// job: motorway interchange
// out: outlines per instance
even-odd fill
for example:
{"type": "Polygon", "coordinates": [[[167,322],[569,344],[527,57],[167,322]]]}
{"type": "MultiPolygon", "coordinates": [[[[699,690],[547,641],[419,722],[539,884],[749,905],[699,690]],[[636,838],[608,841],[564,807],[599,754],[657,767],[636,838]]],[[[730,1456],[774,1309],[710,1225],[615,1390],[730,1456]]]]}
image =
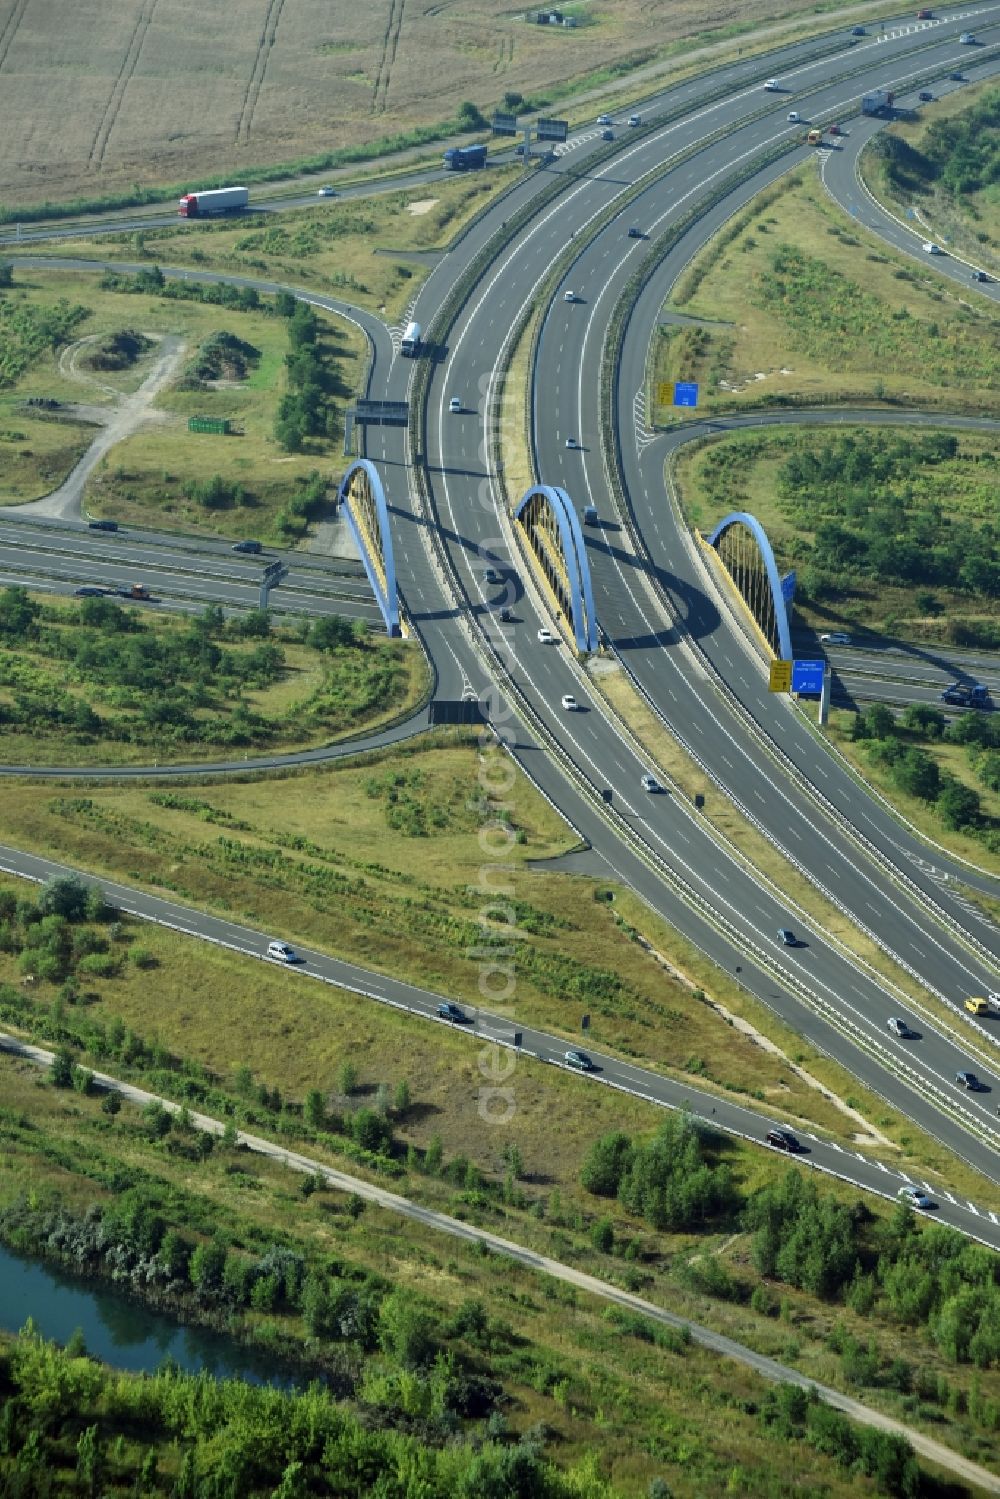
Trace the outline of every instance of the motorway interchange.
{"type": "MultiPolygon", "coordinates": [[[[720,225],[807,153],[786,113],[850,122],[842,149],[827,155],[823,181],[845,207],[856,206],[856,151],[878,123],[852,119],[865,88],[893,87],[900,102],[962,66],[970,79],[995,71],[1000,5],[983,5],[923,25],[906,18],[863,40],[835,33],[696,77],[642,103],[641,126],[610,143],[585,130],[553,161],[525,175],[481,216],[426,280],[412,309],[441,355],[431,366],[397,358],[392,333],[374,318],[350,311],[372,340],[371,398],[414,401],[419,409],[410,429],[371,429],[367,454],[382,470],[393,510],[397,571],[407,616],[432,661],[439,698],[475,691],[512,756],[594,849],[594,869],[618,879],[814,1044],[996,1184],[1000,1063],[991,1021],[964,1013],[964,997],[1000,989],[1000,932],[957,888],[960,883],[997,898],[1000,881],[926,845],[860,786],[790,705],[769,695],[761,662],[734,624],[663,490],[663,464],[670,442],[643,427],[641,405],[650,332],[677,273],[720,225]],[[540,297],[547,311],[533,350],[533,460],[540,480],[565,487],[577,506],[595,505],[602,523],[587,539],[602,639],[649,706],[718,787],[812,883],[941,1003],[923,1013],[750,869],[683,797],[642,790],[649,759],[607,710],[546,609],[516,546],[498,460],[500,378],[516,331],[540,297]],[[637,292],[613,368],[602,357],[617,305],[637,292]],[[892,1036],[887,1020],[904,1012],[916,1037],[892,1036]],[[972,25],[982,45],[971,59],[958,35],[972,25]],[[955,1078],[971,1068],[986,1091],[961,1090],[955,1078]],[[784,86],[777,100],[762,85],[773,74],[784,86]],[[502,571],[506,584],[487,584],[486,567],[502,571]],[[788,927],[800,939],[793,948],[778,937],[788,927]],[[501,626],[501,603],[515,616],[501,626]],[[581,711],[561,711],[568,695],[581,711]]],[[[772,1121],[596,1053],[595,1078],[698,1113],[751,1138],[764,1139],[772,1121]]],[[[435,1018],[441,998],[308,952],[304,971],[435,1018]]],[[[107,886],[120,906],[262,955],[265,938],[137,894],[107,886]]],[[[892,1196],[910,1180],[856,1154],[810,1139],[810,1162],[892,1196]]],[[[134,569],[164,564],[163,575],[190,589],[192,542],[117,537],[134,569]]],[[[943,1219],[1000,1246],[1000,1225],[990,1208],[957,1201],[943,1183],[929,1184],[943,1219]]],[[[202,577],[212,598],[245,608],[258,569],[214,550],[217,582],[202,577]]],[[[304,608],[344,610],[342,596],[312,563],[296,558],[290,583],[304,608]]],[[[858,217],[906,253],[921,254],[919,237],[868,203],[858,217]]],[[[48,555],[86,546],[87,566],[107,572],[81,528],[53,527],[48,555]]],[[[567,1043],[523,1030],[521,1049],[558,1062],[567,1043]]],[[[5,867],[38,877],[43,862],[6,849],[5,867]]],[[[0,566],[19,544],[20,527],[0,522],[0,566]]],[[[503,1022],[478,1011],[474,1030],[503,1037],[503,1022]]],[[[942,256],[934,269],[969,281],[969,270],[942,256]]],[[[992,283],[973,294],[996,300],[992,283]]]]}

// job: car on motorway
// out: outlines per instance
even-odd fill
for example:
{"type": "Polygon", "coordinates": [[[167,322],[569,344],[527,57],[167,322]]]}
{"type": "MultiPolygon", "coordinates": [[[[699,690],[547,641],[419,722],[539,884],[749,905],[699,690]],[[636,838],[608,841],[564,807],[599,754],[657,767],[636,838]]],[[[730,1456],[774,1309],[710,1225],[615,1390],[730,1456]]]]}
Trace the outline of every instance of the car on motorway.
{"type": "Polygon", "coordinates": [[[503,570],[495,567],[487,567],[484,575],[486,584],[494,585],[503,583],[505,579],[505,575],[503,570]]]}
{"type": "Polygon", "coordinates": [[[945,252],[934,242],[930,241],[926,241],[922,243],[922,250],[926,253],[932,255],[941,255],[945,252]]]}
{"type": "Polygon", "coordinates": [[[574,695],[570,694],[564,694],[561,699],[561,706],[564,711],[576,711],[578,707],[577,701],[574,695]]]}
{"type": "Polygon", "coordinates": [[[655,793],[661,790],[660,784],[654,775],[650,773],[644,773],[641,777],[640,785],[643,791],[649,793],[655,793]]]}
{"type": "Polygon", "coordinates": [[[801,117],[799,111],[793,110],[788,112],[787,117],[787,121],[790,123],[797,123],[801,122],[801,117]]]}
{"type": "Polygon", "coordinates": [[[451,397],[449,403],[449,412],[453,414],[461,413],[462,409],[462,404],[460,398],[456,397],[451,397]]]}
{"type": "Polygon", "coordinates": [[[609,128],[602,130],[602,141],[607,142],[612,142],[615,138],[613,130],[609,128]]]}
{"type": "Polygon", "coordinates": [[[967,1012],[976,1015],[987,1015],[991,1014],[991,1006],[989,1000],[984,997],[973,996],[967,998],[964,1002],[964,1007],[967,1012]]]}
{"type": "Polygon", "coordinates": [[[635,128],[641,125],[641,116],[637,114],[629,115],[628,123],[629,127],[635,128]]]}
{"type": "Polygon", "coordinates": [[[950,81],[965,81],[963,73],[959,70],[954,70],[949,75],[950,81]]]}
{"type": "Polygon", "coordinates": [[[767,1132],[765,1142],[778,1149],[791,1153],[799,1153],[802,1149],[800,1142],[790,1131],[783,1129],[775,1129],[767,1132]]]}
{"type": "Polygon", "coordinates": [[[467,1023],[467,1017],[459,1006],[452,1002],[443,1002],[437,1006],[437,1016],[452,1023],[467,1023]]]}
{"type": "Polygon", "coordinates": [[[260,541],[252,539],[245,539],[232,544],[231,550],[236,553],[256,555],[262,552],[262,545],[260,541]]]}
{"type": "Polygon", "coordinates": [[[586,1052],[576,1049],[570,1049],[564,1055],[564,1061],[566,1065],[587,1072],[595,1070],[595,1066],[591,1058],[586,1052]]]}
{"type": "Polygon", "coordinates": [[[778,938],[783,945],[790,947],[797,947],[797,939],[792,929],[782,928],[778,932],[778,938]]]}
{"type": "Polygon", "coordinates": [[[918,100],[921,102],[933,102],[934,97],[931,91],[927,90],[921,90],[918,94],[918,100]]]}
{"type": "Polygon", "coordinates": [[[933,11],[929,8],[920,8],[915,17],[920,20],[933,19],[933,11]]]}
{"type": "Polygon", "coordinates": [[[105,592],[104,588],[98,586],[84,585],[74,590],[75,596],[80,597],[98,597],[103,596],[105,592]]]}
{"type": "Polygon", "coordinates": [[[602,114],[597,117],[597,124],[601,126],[608,126],[612,124],[612,119],[610,115],[606,114],[602,114]]]}
{"type": "Polygon", "coordinates": [[[900,1017],[890,1017],[887,1023],[889,1029],[891,1033],[900,1039],[908,1039],[912,1036],[912,1032],[907,1022],[900,1017]]]}
{"type": "Polygon", "coordinates": [[[575,294],[571,289],[567,289],[564,294],[564,300],[568,303],[575,303],[577,299],[575,294]]]}
{"type": "Polygon", "coordinates": [[[118,524],[115,520],[100,519],[88,521],[88,526],[90,530],[109,532],[117,532],[118,528],[118,524]]]}
{"type": "Polygon", "coordinates": [[[537,639],[539,643],[546,644],[553,643],[556,638],[552,631],[545,627],[540,627],[537,632],[537,639]]]}
{"type": "Polygon", "coordinates": [[[849,634],[842,632],[824,632],[819,637],[821,642],[826,644],[847,646],[851,644],[851,638],[849,634]]]}
{"type": "Polygon", "coordinates": [[[774,78],[769,78],[763,86],[765,91],[778,91],[780,86],[778,80],[774,78]]]}
{"type": "Polygon", "coordinates": [[[331,186],[327,185],[320,187],[317,191],[317,196],[326,198],[335,196],[335,191],[331,186]]]}
{"type": "Polygon", "coordinates": [[[969,1091],[978,1092],[984,1090],[984,1086],[979,1080],[976,1074],[970,1071],[964,1070],[957,1073],[955,1079],[956,1085],[969,1091]]]}
{"type": "Polygon", "coordinates": [[[835,122],[829,125],[828,130],[828,134],[832,136],[840,136],[842,132],[839,123],[835,122]]]}
{"type": "Polygon", "coordinates": [[[279,940],[274,940],[268,943],[267,955],[270,959],[287,964],[294,964],[300,961],[299,957],[295,949],[287,943],[279,940]]]}
{"type": "Polygon", "coordinates": [[[964,45],[976,45],[976,38],[974,34],[970,32],[965,32],[960,35],[960,43],[964,45]]]}
{"type": "Polygon", "coordinates": [[[565,441],[566,449],[574,450],[578,447],[577,441],[574,436],[568,436],[565,441]]]}
{"type": "Polygon", "coordinates": [[[499,620],[503,623],[509,623],[514,621],[514,613],[512,608],[508,606],[502,606],[499,611],[499,620]]]}
{"type": "Polygon", "coordinates": [[[865,26],[857,25],[851,29],[851,35],[856,37],[865,36],[866,34],[865,26]]]}
{"type": "Polygon", "coordinates": [[[935,1204],[924,1190],[915,1186],[905,1186],[898,1189],[897,1197],[905,1201],[912,1207],[925,1210],[934,1208],[935,1204]]]}
{"type": "Polygon", "coordinates": [[[645,232],[639,227],[634,225],[629,227],[627,236],[631,239],[645,239],[645,232]]]}
{"type": "Polygon", "coordinates": [[[977,269],[972,271],[971,276],[972,282],[988,284],[991,278],[983,271],[977,269]]]}

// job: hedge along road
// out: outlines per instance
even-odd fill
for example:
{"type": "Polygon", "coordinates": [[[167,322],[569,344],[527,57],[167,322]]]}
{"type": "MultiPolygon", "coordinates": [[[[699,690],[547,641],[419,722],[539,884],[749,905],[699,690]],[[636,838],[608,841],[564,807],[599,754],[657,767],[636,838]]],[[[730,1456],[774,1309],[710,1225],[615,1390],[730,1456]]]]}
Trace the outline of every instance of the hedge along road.
{"type": "MultiPolygon", "coordinates": [[[[796,1370],[694,1322],[689,1321],[635,1295],[524,1246],[422,1205],[261,1137],[238,1130],[237,1143],[292,1170],[321,1178],[328,1187],[360,1197],[383,1210],[471,1244],[481,1244],[529,1269],[680,1332],[706,1350],[741,1363],[766,1380],[814,1391],[824,1402],[860,1424],[904,1438],[918,1454],[986,1493],[1000,1494],[1000,1477],[920,1432],[857,1401],[835,1389],[812,1381],[796,1370]]],[[[139,1108],[154,1103],[177,1115],[184,1106],[98,1071],[93,1077],[100,1088],[118,1093],[139,1108]]],[[[0,1033],[0,1049],[43,1067],[51,1067],[55,1054],[0,1033]]],[[[218,1138],[225,1132],[224,1122],[188,1109],[193,1126],[218,1138]]]]}
{"type": "MultiPolygon", "coordinates": [[[[700,1123],[750,1141],[761,1142],[772,1123],[768,1118],[728,1099],[592,1050],[595,1072],[575,1075],[583,1085],[603,1085],[622,1091],[661,1107],[686,1110],[700,1123]]],[[[267,963],[268,934],[104,878],[97,883],[111,905],[125,913],[267,963]]],[[[438,1007],[448,996],[369,971],[304,946],[296,946],[301,963],[287,970],[302,981],[317,980],[407,1012],[436,1024],[449,1024],[437,1016],[438,1007]]],[[[484,1008],[465,1005],[470,1025],[451,1026],[497,1063],[484,1070],[484,1076],[507,1075],[500,1047],[538,1064],[565,1065],[566,1039],[519,1025],[484,1008]]],[[[822,1140],[808,1131],[799,1131],[806,1150],[797,1162],[893,1200],[901,1188],[914,1185],[914,1179],[860,1153],[822,1140]]],[[[934,1216],[970,1238],[1000,1249],[1000,1218],[997,1213],[920,1181],[931,1190],[939,1207],[934,1216]]],[[[92,882],[88,873],[0,845],[0,870],[37,882],[73,875],[92,882]]]]}

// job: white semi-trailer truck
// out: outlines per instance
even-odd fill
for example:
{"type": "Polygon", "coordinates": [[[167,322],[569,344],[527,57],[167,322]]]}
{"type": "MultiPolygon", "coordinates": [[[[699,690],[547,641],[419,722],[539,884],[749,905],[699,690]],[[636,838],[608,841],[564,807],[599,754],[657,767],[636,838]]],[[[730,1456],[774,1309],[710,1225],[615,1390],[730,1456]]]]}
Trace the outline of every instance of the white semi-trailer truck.
{"type": "Polygon", "coordinates": [[[249,196],[248,188],[242,187],[228,187],[220,189],[200,191],[186,194],[179,199],[178,214],[185,217],[202,217],[214,214],[240,212],[248,206],[249,196]]]}

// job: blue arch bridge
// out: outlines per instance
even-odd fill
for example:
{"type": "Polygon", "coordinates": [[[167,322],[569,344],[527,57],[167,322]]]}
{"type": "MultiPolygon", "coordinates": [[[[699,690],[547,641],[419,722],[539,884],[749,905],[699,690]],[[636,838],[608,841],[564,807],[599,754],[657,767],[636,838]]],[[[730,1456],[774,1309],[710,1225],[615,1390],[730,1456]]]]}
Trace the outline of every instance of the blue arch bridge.
{"type": "Polygon", "coordinates": [[[795,575],[792,571],[783,578],[779,574],[770,543],[760,522],[748,512],[733,512],[724,518],[707,537],[700,537],[703,545],[713,553],[717,573],[737,600],[766,649],[774,658],[791,661],[793,657],[789,623],[789,614],[794,595],[795,575]]]}

